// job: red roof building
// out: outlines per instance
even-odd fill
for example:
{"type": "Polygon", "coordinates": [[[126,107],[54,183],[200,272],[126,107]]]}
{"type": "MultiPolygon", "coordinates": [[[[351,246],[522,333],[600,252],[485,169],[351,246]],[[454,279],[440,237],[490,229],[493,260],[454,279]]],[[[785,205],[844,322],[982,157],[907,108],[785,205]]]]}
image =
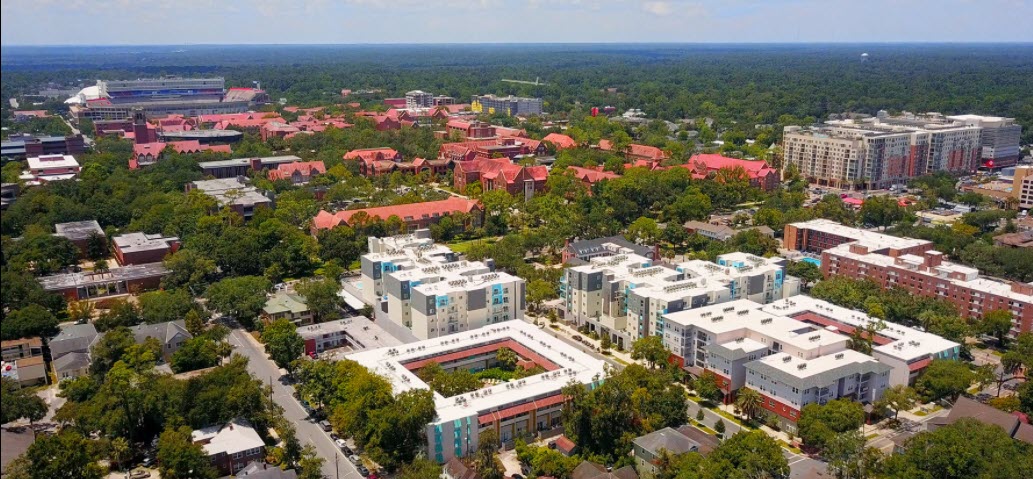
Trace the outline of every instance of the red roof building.
{"type": "Polygon", "coordinates": [[[311,230],[313,235],[324,229],[328,229],[341,225],[352,226],[377,219],[386,220],[394,215],[404,222],[408,231],[425,228],[439,221],[443,217],[458,213],[464,213],[471,214],[470,223],[474,228],[480,224],[480,217],[481,207],[477,201],[456,197],[451,197],[445,200],[340,211],[333,213],[321,211],[314,217],[311,230]]]}
{"type": "Polygon", "coordinates": [[[344,161],[359,161],[359,166],[360,174],[364,176],[376,176],[389,173],[395,170],[397,164],[402,162],[402,157],[400,153],[391,148],[369,148],[350,151],[343,156],[344,161]]]}
{"type": "Polygon", "coordinates": [[[198,140],[188,140],[186,141],[139,143],[133,145],[133,155],[129,162],[129,169],[136,169],[143,166],[149,166],[159,161],[163,156],[165,151],[170,148],[177,153],[182,154],[188,154],[199,153],[205,151],[209,151],[225,153],[232,153],[230,145],[206,145],[200,144],[198,140]]]}
{"type": "Polygon", "coordinates": [[[530,198],[533,194],[544,190],[549,171],[543,166],[533,166],[527,167],[512,163],[510,160],[502,158],[486,158],[480,157],[471,161],[457,162],[454,171],[454,186],[460,191],[465,191],[467,185],[476,181],[480,182],[484,191],[499,190],[504,190],[515,196],[523,195],[525,200],[530,198]]]}
{"type": "Polygon", "coordinates": [[[622,176],[613,172],[603,171],[602,167],[592,168],[579,167],[575,166],[571,166],[566,169],[573,173],[575,177],[584,184],[589,187],[598,182],[604,180],[619,178],[622,176]]]}
{"type": "Polygon", "coordinates": [[[541,140],[544,142],[552,143],[557,150],[562,149],[575,148],[578,146],[576,141],[569,136],[556,133],[550,133],[541,140]]]}
{"type": "Polygon", "coordinates": [[[541,141],[525,138],[509,137],[493,138],[443,144],[440,148],[438,158],[442,160],[446,159],[453,162],[466,161],[471,161],[478,158],[494,158],[503,157],[511,159],[519,155],[542,155],[547,151],[541,141]]]}
{"type": "Polygon", "coordinates": [[[720,170],[742,168],[749,179],[751,186],[758,187],[768,192],[778,187],[780,180],[780,173],[762,160],[746,160],[726,157],[716,154],[699,154],[693,156],[684,167],[691,169],[696,177],[706,177],[720,170]]]}
{"type": "Polygon", "coordinates": [[[282,122],[272,121],[262,125],[260,129],[262,141],[267,141],[273,137],[285,138],[289,135],[295,134],[301,131],[298,127],[282,122]]]}
{"type": "Polygon", "coordinates": [[[283,123],[288,123],[284,119],[274,112],[248,112],[246,113],[214,114],[210,115],[200,115],[198,118],[198,123],[201,127],[205,127],[215,129],[227,129],[232,126],[247,129],[259,129],[265,124],[272,121],[283,123]]]}
{"type": "MultiPolygon", "coordinates": [[[[626,150],[623,152],[626,158],[630,160],[648,160],[658,163],[668,159],[668,155],[661,149],[656,147],[637,144],[629,144],[626,150]]],[[[599,148],[606,151],[613,151],[613,146],[611,141],[607,140],[600,140],[599,144],[599,148]]]]}
{"type": "Polygon", "coordinates": [[[394,108],[404,108],[406,105],[406,98],[389,98],[384,100],[383,99],[383,103],[389,107],[394,108]]]}
{"type": "Polygon", "coordinates": [[[272,181],[285,180],[290,182],[295,185],[307,184],[311,179],[318,175],[327,173],[323,161],[313,161],[311,162],[296,162],[280,164],[274,169],[268,171],[268,179],[272,181]]]}

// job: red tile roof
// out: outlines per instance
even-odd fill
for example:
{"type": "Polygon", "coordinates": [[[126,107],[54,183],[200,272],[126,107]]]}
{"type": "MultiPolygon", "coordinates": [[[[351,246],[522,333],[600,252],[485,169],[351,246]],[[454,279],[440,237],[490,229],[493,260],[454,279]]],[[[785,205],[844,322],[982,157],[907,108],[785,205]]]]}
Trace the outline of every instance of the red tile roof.
{"type": "Polygon", "coordinates": [[[593,184],[599,181],[604,180],[619,178],[622,176],[615,173],[592,168],[587,168],[574,166],[570,166],[567,170],[573,172],[575,177],[581,181],[588,184],[593,184]]]}
{"type": "Polygon", "coordinates": [[[558,149],[577,148],[577,142],[569,136],[556,133],[550,133],[541,140],[544,142],[550,142],[558,149]]]}
{"type": "Polygon", "coordinates": [[[171,148],[178,153],[182,154],[187,153],[196,153],[204,151],[209,151],[231,153],[232,151],[229,145],[201,145],[198,140],[184,140],[186,141],[160,142],[133,144],[133,156],[129,163],[129,169],[135,169],[139,167],[139,158],[147,156],[157,158],[167,148],[171,148]]]}
{"type": "Polygon", "coordinates": [[[377,218],[385,220],[392,216],[396,216],[406,221],[418,219],[425,217],[432,217],[436,214],[440,216],[460,212],[468,213],[480,207],[476,200],[469,200],[457,197],[451,197],[444,200],[352,210],[340,211],[333,213],[325,211],[320,211],[313,220],[314,229],[326,229],[343,224],[348,225],[351,218],[360,212],[364,212],[370,219],[377,218]]]}
{"type": "Polygon", "coordinates": [[[276,169],[269,170],[268,174],[268,178],[274,181],[280,179],[289,179],[296,170],[307,176],[312,176],[316,174],[322,174],[326,172],[325,164],[321,161],[312,161],[310,162],[295,162],[283,164],[279,164],[276,169]]]}
{"type": "Polygon", "coordinates": [[[367,148],[365,149],[359,149],[350,151],[343,156],[343,160],[359,160],[365,162],[370,162],[379,160],[400,158],[399,152],[391,148],[367,148]]]}
{"type": "MultiPolygon", "coordinates": [[[[662,149],[652,146],[636,144],[629,144],[625,153],[630,156],[653,160],[660,161],[668,158],[666,153],[662,149]]],[[[608,140],[600,140],[599,145],[600,150],[612,151],[613,147],[612,142],[608,140]]]]}
{"type": "Polygon", "coordinates": [[[703,173],[715,171],[725,168],[731,168],[742,167],[750,179],[755,179],[762,178],[777,171],[762,160],[746,160],[726,157],[716,154],[699,154],[693,156],[689,161],[687,167],[694,170],[698,173],[703,173]]]}

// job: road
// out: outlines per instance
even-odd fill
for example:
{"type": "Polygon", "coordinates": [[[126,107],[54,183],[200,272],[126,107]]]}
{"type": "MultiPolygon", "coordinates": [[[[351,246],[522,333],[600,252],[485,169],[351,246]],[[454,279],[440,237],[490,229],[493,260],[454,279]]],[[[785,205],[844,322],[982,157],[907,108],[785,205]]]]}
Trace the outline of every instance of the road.
{"type": "Polygon", "coordinates": [[[231,331],[228,342],[234,347],[234,351],[248,358],[248,369],[253,376],[271,385],[273,390],[272,399],[283,408],[285,418],[295,424],[299,441],[303,444],[310,444],[314,446],[317,454],[325,460],[322,470],[325,477],[331,479],[363,479],[352,464],[337,447],[327,433],[316,423],[310,420],[298,401],[293,396],[294,388],[279,381],[282,375],[277,366],[267,358],[263,349],[246,331],[238,328],[231,331]],[[335,457],[337,457],[339,472],[335,469],[335,457]]]}

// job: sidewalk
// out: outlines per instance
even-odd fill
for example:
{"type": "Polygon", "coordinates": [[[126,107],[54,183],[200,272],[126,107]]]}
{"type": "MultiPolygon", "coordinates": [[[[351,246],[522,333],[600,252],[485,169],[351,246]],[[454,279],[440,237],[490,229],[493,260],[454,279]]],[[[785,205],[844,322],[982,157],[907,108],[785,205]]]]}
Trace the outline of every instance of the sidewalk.
{"type": "MultiPolygon", "coordinates": [[[[580,343],[594,349],[599,353],[601,341],[595,340],[560,321],[551,324],[546,317],[531,316],[529,313],[526,318],[531,321],[537,320],[539,324],[544,324],[546,331],[561,334],[572,340],[575,336],[579,336],[581,339],[580,343]]],[[[635,360],[631,358],[630,351],[618,351],[615,347],[611,347],[609,356],[618,362],[627,365],[636,363],[644,365],[644,363],[635,360]]]]}

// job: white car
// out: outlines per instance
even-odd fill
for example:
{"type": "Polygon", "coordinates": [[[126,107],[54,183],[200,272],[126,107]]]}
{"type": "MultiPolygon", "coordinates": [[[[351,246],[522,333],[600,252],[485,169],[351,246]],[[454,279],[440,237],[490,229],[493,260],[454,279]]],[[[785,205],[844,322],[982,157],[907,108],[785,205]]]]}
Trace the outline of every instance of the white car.
{"type": "Polygon", "coordinates": [[[334,441],[335,445],[340,449],[343,449],[347,447],[346,442],[342,439],[339,438],[334,441]]]}

